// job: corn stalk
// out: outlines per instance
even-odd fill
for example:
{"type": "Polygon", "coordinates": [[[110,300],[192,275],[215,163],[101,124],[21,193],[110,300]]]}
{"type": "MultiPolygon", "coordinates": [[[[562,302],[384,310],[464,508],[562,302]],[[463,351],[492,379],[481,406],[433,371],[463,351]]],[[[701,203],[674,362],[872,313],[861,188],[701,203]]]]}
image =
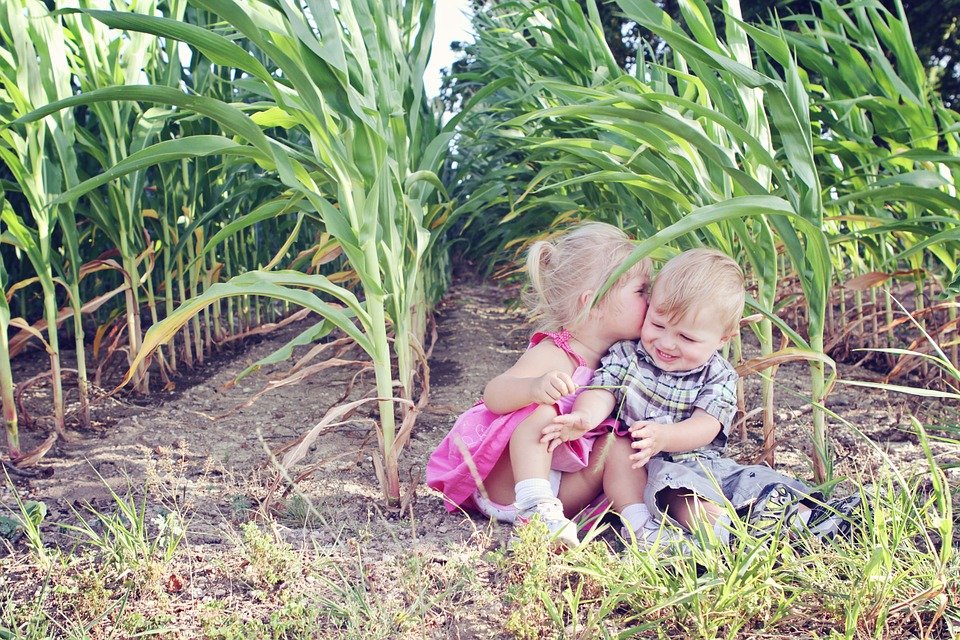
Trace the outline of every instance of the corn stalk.
{"type": "MultiPolygon", "coordinates": [[[[15,461],[22,455],[19,442],[18,421],[16,405],[14,395],[14,384],[10,361],[8,342],[8,333],[11,317],[7,297],[8,273],[0,260],[0,399],[2,403],[8,456],[15,461]]],[[[10,209],[10,205],[0,191],[0,206],[5,213],[10,209]]],[[[11,215],[12,210],[6,214],[11,215]]]]}
{"type": "MultiPolygon", "coordinates": [[[[43,316],[46,326],[54,409],[54,428],[59,435],[65,436],[65,418],[58,329],[58,308],[54,265],[59,263],[58,248],[53,245],[54,229],[61,223],[64,240],[63,250],[68,261],[70,303],[73,309],[75,328],[80,328],[79,269],[79,245],[73,213],[68,208],[51,205],[54,195],[65,187],[77,183],[74,150],[74,126],[71,114],[58,114],[39,122],[26,123],[20,130],[8,129],[0,131],[0,157],[10,170],[29,206],[31,219],[23,220],[9,207],[4,208],[3,217],[11,241],[27,256],[34,269],[43,293],[43,316]]],[[[37,106],[68,96],[71,91],[69,74],[60,61],[68,56],[64,32],[57,19],[51,17],[43,4],[32,0],[17,1],[6,4],[0,17],[0,41],[4,54],[0,60],[0,86],[4,93],[4,100],[13,110],[13,116],[24,114],[37,106]]],[[[75,330],[83,414],[85,421],[87,402],[82,330],[75,330]]]]}

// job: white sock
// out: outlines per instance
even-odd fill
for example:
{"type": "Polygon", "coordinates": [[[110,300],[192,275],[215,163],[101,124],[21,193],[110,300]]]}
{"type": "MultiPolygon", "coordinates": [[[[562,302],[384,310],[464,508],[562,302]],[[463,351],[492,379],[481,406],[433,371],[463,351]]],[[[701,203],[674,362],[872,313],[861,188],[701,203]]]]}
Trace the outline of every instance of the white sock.
{"type": "Polygon", "coordinates": [[[642,503],[634,503],[624,507],[621,511],[620,517],[626,527],[635,532],[646,525],[651,519],[651,515],[646,505],[642,503]]]}
{"type": "Polygon", "coordinates": [[[517,482],[515,486],[515,505],[518,511],[523,511],[533,508],[537,503],[554,498],[553,492],[549,480],[538,478],[532,478],[517,482]]]}

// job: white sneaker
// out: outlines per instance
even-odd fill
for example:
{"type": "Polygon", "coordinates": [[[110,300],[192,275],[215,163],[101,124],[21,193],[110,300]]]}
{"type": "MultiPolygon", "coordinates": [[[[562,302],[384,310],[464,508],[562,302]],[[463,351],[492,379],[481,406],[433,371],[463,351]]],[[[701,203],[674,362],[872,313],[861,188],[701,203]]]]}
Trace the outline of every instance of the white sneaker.
{"type": "Polygon", "coordinates": [[[516,526],[522,526],[528,524],[535,519],[539,519],[546,527],[552,539],[568,548],[574,548],[580,544],[575,524],[564,516],[562,503],[556,498],[542,500],[531,508],[519,511],[516,518],[516,526]]]}

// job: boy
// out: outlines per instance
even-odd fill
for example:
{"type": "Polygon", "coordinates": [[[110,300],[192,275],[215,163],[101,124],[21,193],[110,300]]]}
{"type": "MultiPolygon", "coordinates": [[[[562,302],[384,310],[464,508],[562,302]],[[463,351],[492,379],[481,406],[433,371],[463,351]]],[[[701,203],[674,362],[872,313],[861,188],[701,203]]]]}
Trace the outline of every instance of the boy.
{"type": "Polygon", "coordinates": [[[856,504],[817,508],[816,515],[802,502],[819,496],[803,483],[761,465],[742,465],[722,456],[731,422],[736,412],[736,371],[718,352],[738,331],[744,302],[744,275],[737,263],[719,251],[702,248],[684,252],[668,262],[656,277],[639,341],[620,341],[610,348],[592,382],[592,387],[579,395],[571,413],[557,416],[541,433],[552,448],[593,428],[614,411],[633,441],[612,448],[604,472],[604,491],[630,531],[644,544],[678,535],[656,523],[666,517],[690,532],[700,520],[713,525],[720,540],[728,539],[729,528],[716,525],[729,513],[723,505],[727,500],[737,509],[753,506],[750,521],[757,529],[770,529],[784,519],[792,526],[806,525],[820,536],[834,535],[844,523],[835,510],[849,513],[856,504]]]}

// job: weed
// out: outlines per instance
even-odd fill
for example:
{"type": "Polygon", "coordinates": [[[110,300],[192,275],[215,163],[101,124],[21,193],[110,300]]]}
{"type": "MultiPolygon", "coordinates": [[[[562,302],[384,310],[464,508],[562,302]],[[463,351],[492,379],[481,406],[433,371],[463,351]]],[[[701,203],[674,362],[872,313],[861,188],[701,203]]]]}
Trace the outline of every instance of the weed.
{"type": "Polygon", "coordinates": [[[18,492],[4,469],[5,481],[15,500],[18,511],[13,518],[0,516],[0,537],[13,540],[22,535],[26,537],[27,544],[41,565],[48,565],[51,559],[49,553],[44,544],[40,527],[47,514],[46,504],[41,501],[22,500],[18,492]]]}
{"type": "Polygon", "coordinates": [[[8,582],[6,570],[0,578],[0,640],[38,639],[51,637],[49,621],[43,613],[42,609],[47,587],[46,579],[35,594],[31,594],[31,598],[16,597],[8,582]]]}
{"type": "Polygon", "coordinates": [[[139,612],[131,612],[121,617],[118,626],[123,633],[124,637],[134,637],[163,636],[169,632],[169,627],[175,622],[175,618],[172,614],[165,612],[146,614],[139,612]]]}
{"type": "Polygon", "coordinates": [[[79,524],[63,525],[68,530],[78,534],[79,542],[86,543],[99,551],[103,559],[115,570],[128,577],[132,586],[137,589],[155,590],[160,588],[161,577],[186,534],[182,516],[177,511],[161,511],[150,517],[147,509],[148,496],[145,488],[139,502],[130,490],[122,498],[107,485],[116,509],[113,513],[102,513],[88,504],[85,511],[92,517],[89,521],[74,511],[79,524]]]}
{"type": "Polygon", "coordinates": [[[515,637],[522,640],[554,636],[554,622],[542,603],[553,594],[555,581],[550,574],[554,560],[548,530],[542,522],[534,521],[527,525],[517,528],[511,554],[506,557],[506,570],[508,584],[507,601],[513,606],[504,628],[515,637]]]}
{"type": "Polygon", "coordinates": [[[302,565],[300,557],[289,544],[278,539],[277,534],[269,535],[260,529],[256,523],[251,521],[241,525],[241,536],[240,551],[246,562],[246,576],[251,585],[263,588],[272,589],[283,583],[294,580],[302,574],[302,565]]]}

